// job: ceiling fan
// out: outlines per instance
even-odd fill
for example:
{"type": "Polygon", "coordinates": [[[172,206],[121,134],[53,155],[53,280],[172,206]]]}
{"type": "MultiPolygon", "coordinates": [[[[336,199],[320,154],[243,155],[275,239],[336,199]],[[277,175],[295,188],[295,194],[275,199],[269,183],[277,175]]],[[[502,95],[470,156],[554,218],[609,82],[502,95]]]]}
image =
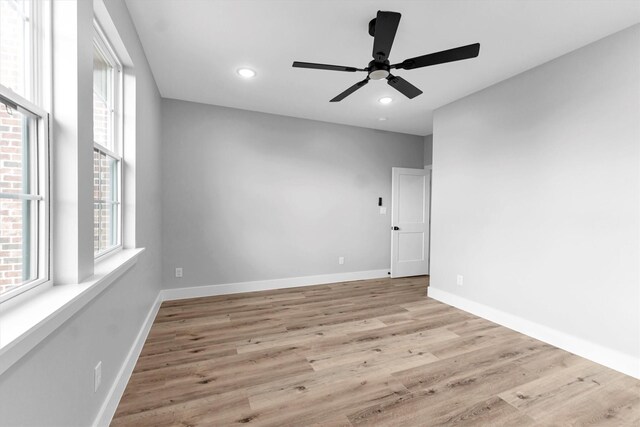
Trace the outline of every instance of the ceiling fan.
{"type": "Polygon", "coordinates": [[[377,17],[369,22],[369,34],[374,38],[372,60],[366,68],[361,68],[313,63],[295,61],[292,66],[298,68],[351,72],[363,71],[368,73],[367,77],[333,98],[329,102],[339,102],[367,84],[371,80],[387,79],[388,84],[406,96],[411,99],[423,93],[421,90],[399,76],[395,76],[390,73],[390,69],[403,69],[407,70],[461,60],[477,57],[481,45],[477,43],[407,59],[397,64],[390,65],[389,56],[400,20],[401,14],[396,12],[378,11],[377,17]]]}

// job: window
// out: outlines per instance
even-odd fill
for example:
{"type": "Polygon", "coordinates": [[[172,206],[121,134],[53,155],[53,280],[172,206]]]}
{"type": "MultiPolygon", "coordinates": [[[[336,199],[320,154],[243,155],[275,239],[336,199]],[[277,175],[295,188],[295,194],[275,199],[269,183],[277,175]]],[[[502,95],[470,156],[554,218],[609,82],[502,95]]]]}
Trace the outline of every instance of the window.
{"type": "Polygon", "coordinates": [[[32,83],[35,71],[32,66],[34,51],[34,47],[31,41],[33,37],[33,4],[29,1],[8,0],[0,2],[0,45],[2,62],[0,60],[0,83],[7,88],[26,99],[33,100],[33,87],[32,83]]]}
{"type": "Polygon", "coordinates": [[[48,227],[48,115],[43,107],[42,84],[44,80],[42,63],[45,31],[42,26],[43,3],[29,0],[0,0],[0,302],[49,280],[48,227]]]}
{"type": "Polygon", "coordinates": [[[122,226],[121,198],[122,178],[122,112],[121,97],[122,80],[121,65],[99,26],[96,23],[94,42],[93,91],[94,185],[94,256],[99,257],[121,246],[122,226]]]}

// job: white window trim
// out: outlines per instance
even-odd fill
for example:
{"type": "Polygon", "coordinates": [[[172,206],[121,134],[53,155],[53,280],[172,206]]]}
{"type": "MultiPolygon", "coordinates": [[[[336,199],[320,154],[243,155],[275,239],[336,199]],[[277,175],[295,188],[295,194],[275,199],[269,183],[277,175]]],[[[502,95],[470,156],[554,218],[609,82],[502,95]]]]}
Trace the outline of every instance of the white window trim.
{"type": "Polygon", "coordinates": [[[104,59],[112,66],[116,73],[114,77],[112,122],[112,132],[114,151],[94,141],[94,150],[98,150],[108,156],[117,160],[118,199],[116,203],[118,207],[116,224],[117,230],[117,240],[118,244],[99,252],[94,255],[95,262],[99,262],[119,251],[123,249],[124,231],[123,193],[124,185],[123,156],[119,154],[124,152],[124,135],[123,116],[124,118],[123,85],[124,81],[123,74],[123,66],[117,54],[111,45],[109,39],[96,19],[94,19],[94,33],[93,44],[101,53],[104,59]]]}

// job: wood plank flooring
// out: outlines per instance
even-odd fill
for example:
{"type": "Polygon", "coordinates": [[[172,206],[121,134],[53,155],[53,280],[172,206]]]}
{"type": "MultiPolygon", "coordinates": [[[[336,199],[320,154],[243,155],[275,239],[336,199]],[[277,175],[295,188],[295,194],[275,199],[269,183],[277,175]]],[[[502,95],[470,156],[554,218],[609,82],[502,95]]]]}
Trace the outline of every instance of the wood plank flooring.
{"type": "Polygon", "coordinates": [[[414,278],[373,280],[167,302],[163,303],[113,420],[112,426],[218,426],[241,425],[268,426],[354,426],[358,425],[419,426],[459,425],[480,426],[640,426],[640,381],[426,297],[427,277],[414,278]]]}

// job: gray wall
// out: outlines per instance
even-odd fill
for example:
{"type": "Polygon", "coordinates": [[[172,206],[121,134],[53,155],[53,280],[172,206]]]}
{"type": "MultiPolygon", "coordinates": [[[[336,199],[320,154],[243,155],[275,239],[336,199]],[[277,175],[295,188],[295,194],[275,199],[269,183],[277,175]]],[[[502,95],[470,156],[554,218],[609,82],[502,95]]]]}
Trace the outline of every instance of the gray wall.
{"type": "Polygon", "coordinates": [[[424,136],[424,152],[423,156],[424,162],[424,166],[428,166],[432,165],[433,145],[433,135],[432,134],[424,136]]]}
{"type": "Polygon", "coordinates": [[[437,110],[434,117],[434,161],[433,176],[431,286],[627,355],[640,357],[640,202],[640,114],[638,77],[640,73],[640,25],[616,34],[437,110]],[[456,286],[456,274],[464,275],[464,286],[456,286]]]}
{"type": "Polygon", "coordinates": [[[163,282],[166,287],[206,285],[390,268],[390,213],[380,216],[377,204],[378,197],[383,197],[384,205],[390,207],[392,166],[423,168],[423,137],[414,136],[172,100],[162,100],[163,145],[163,188],[166,195],[163,206],[163,241],[168,242],[163,249],[163,282]],[[174,267],[184,267],[184,279],[174,278],[174,267]],[[345,265],[338,265],[338,256],[345,256],[345,265]]]}
{"type": "MultiPolygon", "coordinates": [[[[26,356],[0,377],[0,426],[90,426],[101,406],[160,288],[159,270],[161,241],[160,172],[160,97],[133,26],[123,1],[107,0],[106,5],[135,64],[137,76],[137,123],[136,238],[138,246],[147,248],[140,258],[138,264],[26,356]],[[103,363],[101,388],[93,394],[93,368],[100,359],[103,363]]],[[[91,29],[91,11],[78,19],[88,19],[89,24],[81,27],[91,29]]],[[[79,95],[91,98],[90,91],[79,95]]],[[[91,33],[81,36],[91,39],[91,33]]]]}

